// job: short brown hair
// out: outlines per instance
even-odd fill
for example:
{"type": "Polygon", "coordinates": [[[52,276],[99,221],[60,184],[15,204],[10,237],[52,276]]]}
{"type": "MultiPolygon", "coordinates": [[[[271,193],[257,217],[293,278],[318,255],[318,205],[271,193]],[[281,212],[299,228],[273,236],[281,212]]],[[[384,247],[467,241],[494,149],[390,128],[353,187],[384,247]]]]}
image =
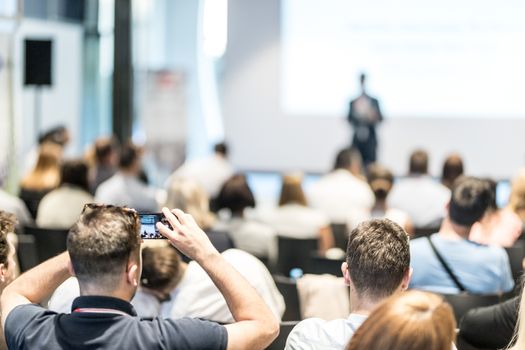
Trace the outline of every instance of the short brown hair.
{"type": "Polygon", "coordinates": [[[421,149],[418,149],[413,152],[410,157],[409,166],[409,173],[412,174],[424,174],[428,173],[428,156],[427,152],[421,149]]]}
{"type": "Polygon", "coordinates": [[[399,225],[388,219],[374,219],[360,223],[350,234],[347,249],[347,262],[351,279],[357,293],[373,300],[379,300],[389,296],[394,293],[401,283],[410,266],[410,255],[408,234],[399,225]]]}
{"type": "Polygon", "coordinates": [[[136,254],[136,258],[139,259],[140,239],[139,233],[140,227],[139,215],[133,210],[128,208],[107,205],[87,204],[79,219],[71,229],[67,239],[67,247],[75,273],[80,283],[91,283],[95,282],[111,290],[115,288],[118,281],[116,277],[125,271],[127,262],[131,254],[136,254]]]}
{"type": "Polygon", "coordinates": [[[437,295],[420,291],[409,291],[389,298],[380,304],[357,330],[345,350],[370,349],[411,350],[450,350],[455,338],[455,332],[456,324],[453,313],[452,308],[437,295]]]}
{"type": "Polygon", "coordinates": [[[141,285],[147,288],[155,290],[162,290],[171,285],[175,284],[178,279],[180,279],[181,269],[181,258],[175,249],[170,244],[165,246],[145,247],[142,251],[142,261],[143,265],[141,281],[141,285]]]}
{"type": "Polygon", "coordinates": [[[307,204],[306,198],[303,190],[301,184],[302,180],[302,176],[295,174],[293,175],[287,175],[283,176],[282,180],[282,184],[279,202],[279,206],[285,205],[290,203],[294,203],[306,206],[307,204]]]}
{"type": "Polygon", "coordinates": [[[16,217],[14,214],[4,211],[0,210],[0,263],[7,267],[8,265],[8,257],[10,250],[7,238],[8,234],[13,232],[16,224],[16,217]]]}

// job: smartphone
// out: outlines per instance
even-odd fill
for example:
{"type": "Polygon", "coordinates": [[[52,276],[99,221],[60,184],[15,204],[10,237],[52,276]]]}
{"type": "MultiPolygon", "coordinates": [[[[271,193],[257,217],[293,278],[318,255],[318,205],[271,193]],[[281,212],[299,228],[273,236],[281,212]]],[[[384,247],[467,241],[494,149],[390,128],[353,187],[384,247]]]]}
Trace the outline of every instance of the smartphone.
{"type": "Polygon", "coordinates": [[[156,226],[157,222],[161,222],[171,228],[171,226],[165,217],[163,213],[139,213],[140,221],[141,224],[140,233],[142,239],[166,239],[159,231],[156,226]]]}

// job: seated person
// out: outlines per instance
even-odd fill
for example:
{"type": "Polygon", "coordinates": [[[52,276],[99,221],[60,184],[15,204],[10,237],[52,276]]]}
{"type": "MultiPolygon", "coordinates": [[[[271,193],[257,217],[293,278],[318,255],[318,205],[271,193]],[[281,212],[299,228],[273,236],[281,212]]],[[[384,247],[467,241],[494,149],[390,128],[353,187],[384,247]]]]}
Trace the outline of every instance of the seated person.
{"type": "MultiPolygon", "coordinates": [[[[194,261],[187,263],[182,261],[177,251],[170,246],[160,243],[156,243],[150,247],[146,246],[142,251],[143,272],[140,283],[141,285],[131,302],[140,317],[156,317],[169,318],[194,317],[224,323],[233,323],[234,319],[224,299],[204,270],[194,261]]],[[[280,320],[285,308],[284,299],[277,289],[270,273],[259,260],[247,253],[236,249],[230,249],[221,254],[235,269],[241,273],[255,289],[272,311],[276,318],[280,320]]],[[[78,296],[79,290],[78,283],[74,278],[73,281],[68,280],[57,289],[51,298],[49,304],[49,309],[54,311],[68,313],[71,309],[73,299],[78,296]]]]}
{"type": "Polygon", "coordinates": [[[379,303],[388,297],[400,291],[407,289],[411,275],[409,242],[407,233],[397,224],[387,219],[374,219],[360,223],[350,234],[346,258],[341,268],[345,281],[350,287],[350,297],[351,313],[347,319],[339,319],[328,321],[315,318],[306,319],[297,324],[288,337],[285,350],[300,349],[344,349],[355,332],[379,303]]]}
{"type": "Polygon", "coordinates": [[[410,287],[416,289],[421,289],[441,293],[451,294],[458,293],[463,291],[476,294],[490,294],[507,292],[513,289],[514,283],[507,254],[503,248],[479,244],[468,240],[472,225],[483,217],[489,205],[491,197],[487,183],[483,180],[471,177],[464,177],[456,181],[448,207],[448,214],[437,234],[412,240],[410,244],[412,260],[411,265],[414,269],[410,287]]]}
{"type": "Polygon", "coordinates": [[[141,277],[140,238],[140,221],[137,212],[128,208],[92,204],[86,206],[78,221],[70,231],[67,244],[68,251],[44,262],[22,275],[5,289],[1,297],[2,321],[8,347],[15,349],[58,349],[63,348],[78,349],[85,348],[108,349],[265,349],[278,335],[278,323],[275,317],[250,285],[216,250],[191,216],[179,210],[170,211],[164,207],[163,212],[173,230],[158,222],[157,228],[175,247],[200,264],[209,275],[224,298],[236,322],[225,326],[192,318],[140,320],[129,301],[136,292],[141,277]],[[45,309],[38,305],[70,275],[75,274],[79,282],[81,296],[74,300],[71,314],[61,314],[45,309]]]}
{"type": "Polygon", "coordinates": [[[254,196],[244,175],[238,174],[233,176],[225,182],[216,199],[216,206],[219,211],[219,216],[221,220],[218,225],[219,228],[229,233],[233,240],[236,247],[252,254],[260,258],[266,258],[274,262],[277,256],[277,233],[272,227],[256,221],[250,218],[247,212],[250,208],[254,208],[256,205],[254,196]]]}
{"type": "Polygon", "coordinates": [[[389,298],[378,306],[353,336],[346,350],[380,349],[397,350],[450,350],[456,335],[456,324],[454,314],[449,304],[445,303],[441,297],[432,294],[419,291],[410,291],[389,298]]]}
{"type": "MultiPolygon", "coordinates": [[[[16,223],[16,218],[13,214],[0,210],[0,295],[4,289],[15,277],[15,271],[16,267],[15,256],[16,252],[15,247],[11,241],[10,236],[14,235],[14,231],[16,223]]],[[[0,349],[6,349],[6,346],[3,329],[0,329],[0,349]]]]}
{"type": "Polygon", "coordinates": [[[89,192],[88,173],[88,167],[82,160],[67,160],[61,166],[61,176],[60,187],[45,195],[39,205],[36,222],[39,227],[58,229],[69,229],[76,222],[81,211],[86,203],[93,202],[94,199],[89,192]]]}

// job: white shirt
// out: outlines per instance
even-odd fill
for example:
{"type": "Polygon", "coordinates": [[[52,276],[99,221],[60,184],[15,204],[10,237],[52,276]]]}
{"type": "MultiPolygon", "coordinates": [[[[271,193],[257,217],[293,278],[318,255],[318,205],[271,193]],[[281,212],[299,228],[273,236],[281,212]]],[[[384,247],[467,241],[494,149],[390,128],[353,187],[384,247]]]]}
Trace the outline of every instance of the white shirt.
{"type": "Polygon", "coordinates": [[[75,186],[63,185],[44,196],[39,205],[36,222],[39,227],[51,228],[68,229],[76,223],[86,203],[94,202],[93,196],[87,192],[75,186]]]}
{"type": "Polygon", "coordinates": [[[256,215],[257,219],[273,227],[276,231],[278,235],[288,237],[301,239],[304,238],[317,238],[321,229],[330,225],[330,220],[323,212],[301,205],[292,203],[281,206],[271,210],[260,210],[256,215]]]}
{"type": "MultiPolygon", "coordinates": [[[[160,304],[158,299],[144,291],[139,289],[131,302],[140,317],[153,317],[172,318],[191,317],[202,318],[224,323],[232,323],[234,320],[222,295],[207,274],[195,261],[190,262],[182,279],[175,289],[170,294],[171,300],[160,304]]],[[[280,320],[285,308],[284,299],[278,290],[269,272],[262,262],[248,253],[235,249],[229,249],[221,254],[237,271],[243,275],[259,294],[276,317],[280,320]]],[[[57,312],[70,313],[73,300],[79,296],[79,288],[77,278],[70,278],[57,288],[49,302],[49,309],[57,312]]]]}
{"type": "Polygon", "coordinates": [[[2,210],[16,215],[17,218],[20,225],[25,225],[32,224],[33,220],[25,204],[21,199],[10,194],[1,189],[0,190],[0,210],[2,210]]]}
{"type": "Polygon", "coordinates": [[[100,203],[109,204],[120,206],[127,206],[138,211],[150,212],[154,212],[158,210],[158,205],[156,199],[156,190],[143,183],[136,177],[123,174],[118,172],[106,181],[98,186],[95,196],[95,200],[100,203]]]}
{"type": "Polygon", "coordinates": [[[170,177],[167,182],[169,184],[173,178],[188,178],[197,181],[205,190],[210,197],[213,198],[217,196],[223,184],[235,173],[233,168],[227,159],[221,156],[215,154],[206,158],[193,160],[185,163],[174,172],[170,177]]]}
{"type": "Polygon", "coordinates": [[[437,224],[446,214],[446,206],[450,199],[451,194],[449,189],[433,179],[429,176],[418,176],[403,179],[396,181],[387,199],[388,206],[394,208],[401,210],[407,213],[411,219],[414,227],[426,227],[437,224]]]}
{"type": "Polygon", "coordinates": [[[338,169],[325,175],[317,182],[312,184],[307,194],[309,205],[324,212],[333,223],[346,223],[351,212],[356,210],[361,211],[369,211],[372,207],[374,203],[374,196],[368,184],[364,181],[358,178],[345,169],[338,169]]]}
{"type": "Polygon", "coordinates": [[[359,326],[366,320],[367,316],[356,314],[350,314],[347,319],[338,319],[330,321],[326,321],[318,318],[312,318],[304,320],[296,325],[287,338],[285,350],[334,350],[338,349],[343,350],[347,345],[359,326]]]}

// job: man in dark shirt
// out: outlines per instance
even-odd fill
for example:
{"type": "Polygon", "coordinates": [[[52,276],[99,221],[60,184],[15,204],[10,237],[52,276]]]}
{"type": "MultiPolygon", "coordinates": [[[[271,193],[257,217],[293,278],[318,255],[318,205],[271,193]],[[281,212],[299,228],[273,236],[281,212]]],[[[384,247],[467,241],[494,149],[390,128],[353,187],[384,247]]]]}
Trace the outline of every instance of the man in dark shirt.
{"type": "Polygon", "coordinates": [[[268,346],[278,333],[278,324],[274,316],[251,286],[216,250],[191,216],[179,210],[162,210],[173,228],[157,223],[159,230],[176,248],[199,263],[208,274],[224,297],[237,323],[224,326],[201,320],[186,318],[174,320],[155,319],[151,321],[138,319],[129,301],[136,292],[141,273],[139,222],[138,214],[133,209],[87,204],[79,220],[71,229],[68,239],[68,251],[41,264],[21,276],[5,289],[1,297],[2,321],[8,347],[14,349],[154,349],[262,349],[268,346]],[[67,278],[73,274],[78,278],[81,295],[73,303],[71,314],[58,314],[36,305],[44,300],[67,278]]]}

